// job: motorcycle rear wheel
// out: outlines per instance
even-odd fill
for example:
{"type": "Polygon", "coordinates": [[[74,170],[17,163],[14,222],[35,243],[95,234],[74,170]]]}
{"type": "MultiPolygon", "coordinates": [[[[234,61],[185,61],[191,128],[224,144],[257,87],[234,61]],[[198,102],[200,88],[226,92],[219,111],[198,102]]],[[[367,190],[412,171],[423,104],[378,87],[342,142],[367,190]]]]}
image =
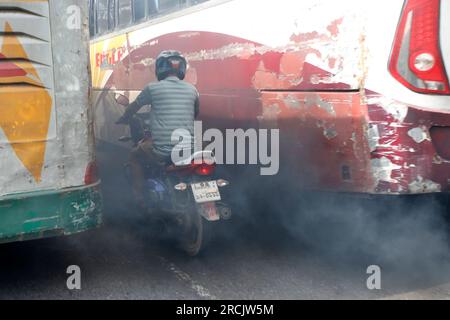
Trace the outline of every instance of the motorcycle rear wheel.
{"type": "Polygon", "coordinates": [[[185,229],[180,243],[182,250],[186,252],[188,255],[193,257],[199,254],[203,246],[204,234],[204,230],[203,219],[197,211],[189,212],[186,223],[187,224],[185,229]]]}

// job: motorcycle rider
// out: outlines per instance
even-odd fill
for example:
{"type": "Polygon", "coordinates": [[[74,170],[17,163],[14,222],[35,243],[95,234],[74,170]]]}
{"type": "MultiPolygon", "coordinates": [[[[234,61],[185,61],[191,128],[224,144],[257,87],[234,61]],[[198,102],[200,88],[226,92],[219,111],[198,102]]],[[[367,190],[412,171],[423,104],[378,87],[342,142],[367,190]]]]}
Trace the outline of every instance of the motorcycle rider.
{"type": "Polygon", "coordinates": [[[160,52],[155,64],[155,71],[158,81],[150,83],[143,89],[134,102],[128,106],[125,113],[116,123],[121,124],[128,124],[135,113],[139,111],[142,106],[151,105],[150,118],[150,127],[151,139],[144,137],[133,150],[130,155],[130,163],[134,198],[139,206],[145,208],[144,189],[145,178],[144,173],[144,164],[147,163],[153,166],[166,164],[170,159],[172,149],[179,142],[172,142],[171,137],[173,132],[178,129],[183,129],[188,131],[193,138],[194,136],[194,122],[199,112],[199,93],[194,86],[184,81],[187,67],[187,61],[179,52],[172,50],[160,52]]]}

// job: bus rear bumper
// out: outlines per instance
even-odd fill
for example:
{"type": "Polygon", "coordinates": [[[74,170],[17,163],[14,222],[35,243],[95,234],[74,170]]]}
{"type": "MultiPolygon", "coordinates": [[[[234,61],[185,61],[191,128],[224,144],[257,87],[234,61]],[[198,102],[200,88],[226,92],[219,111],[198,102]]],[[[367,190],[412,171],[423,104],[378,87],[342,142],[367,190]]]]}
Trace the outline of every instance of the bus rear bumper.
{"type": "Polygon", "coordinates": [[[262,91],[262,114],[259,118],[261,128],[280,128],[280,175],[283,180],[296,182],[305,190],[331,191],[345,193],[404,195],[450,192],[450,112],[446,110],[424,108],[399,102],[377,93],[365,90],[362,95],[361,91],[327,92],[262,91]]]}
{"type": "Polygon", "coordinates": [[[449,150],[450,128],[450,114],[448,110],[430,109],[425,109],[418,106],[409,105],[387,98],[382,95],[366,91],[368,115],[367,130],[367,137],[370,154],[370,160],[372,176],[375,183],[375,193],[384,194],[425,194],[446,193],[450,191],[450,154],[449,150]]]}
{"type": "Polygon", "coordinates": [[[99,183],[93,185],[81,187],[48,192],[21,194],[0,199],[0,243],[29,240],[54,236],[69,235],[95,228],[100,226],[102,222],[102,208],[103,206],[99,183]]]}

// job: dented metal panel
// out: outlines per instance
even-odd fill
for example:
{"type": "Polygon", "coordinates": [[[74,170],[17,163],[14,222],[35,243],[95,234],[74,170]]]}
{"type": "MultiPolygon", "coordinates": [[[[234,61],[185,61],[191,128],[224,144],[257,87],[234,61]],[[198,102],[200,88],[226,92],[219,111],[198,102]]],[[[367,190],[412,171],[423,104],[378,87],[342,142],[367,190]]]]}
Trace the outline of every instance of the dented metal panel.
{"type": "Polygon", "coordinates": [[[378,180],[373,191],[379,193],[429,193],[449,190],[450,169],[448,155],[440,153],[439,146],[444,143],[450,136],[446,131],[443,135],[432,135],[431,132],[433,127],[450,128],[450,114],[421,110],[419,106],[406,104],[384,97],[378,93],[366,91],[365,95],[367,99],[368,121],[371,127],[377,127],[378,137],[371,150],[370,155],[374,175],[378,180]]]}
{"type": "Polygon", "coordinates": [[[370,163],[367,155],[369,146],[365,134],[366,116],[365,109],[360,106],[360,96],[358,92],[339,93],[327,92],[263,92],[262,96],[263,110],[277,108],[276,116],[272,111],[264,112],[260,119],[262,128],[269,123],[277,122],[275,127],[280,128],[281,142],[281,170],[288,170],[285,173],[298,179],[303,188],[333,191],[337,189],[350,192],[367,191],[373,180],[370,174],[370,163]]]}

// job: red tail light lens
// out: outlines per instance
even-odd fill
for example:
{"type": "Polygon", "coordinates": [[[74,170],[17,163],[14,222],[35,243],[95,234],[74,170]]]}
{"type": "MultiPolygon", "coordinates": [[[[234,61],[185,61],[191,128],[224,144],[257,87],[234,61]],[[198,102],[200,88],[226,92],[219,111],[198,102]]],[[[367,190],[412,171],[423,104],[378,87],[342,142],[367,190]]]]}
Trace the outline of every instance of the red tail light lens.
{"type": "Polygon", "coordinates": [[[394,44],[389,66],[389,69],[394,78],[410,89],[420,93],[450,94],[450,88],[444,65],[440,48],[439,37],[440,0],[406,0],[395,38],[394,44]]]}
{"type": "Polygon", "coordinates": [[[195,173],[202,176],[209,176],[213,174],[215,170],[215,165],[211,165],[207,164],[203,163],[205,164],[198,165],[195,170],[195,173]]]}
{"type": "Polygon", "coordinates": [[[84,182],[85,182],[86,185],[90,185],[95,183],[99,181],[100,179],[96,162],[95,161],[89,163],[86,169],[84,182]]]}

